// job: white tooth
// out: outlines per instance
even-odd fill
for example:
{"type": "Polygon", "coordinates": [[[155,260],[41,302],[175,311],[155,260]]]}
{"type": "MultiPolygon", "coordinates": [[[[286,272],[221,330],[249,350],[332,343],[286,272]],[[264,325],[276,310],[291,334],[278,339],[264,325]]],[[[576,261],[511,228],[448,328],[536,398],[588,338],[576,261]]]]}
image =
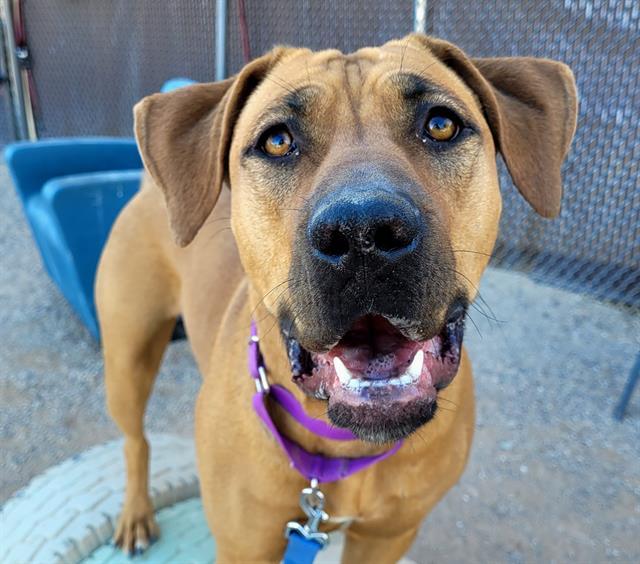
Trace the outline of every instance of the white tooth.
{"type": "Polygon", "coordinates": [[[405,374],[401,376],[399,380],[401,385],[407,385],[411,383],[412,382],[412,378],[409,374],[405,374]]]}
{"type": "Polygon", "coordinates": [[[336,356],[334,359],[334,367],[340,381],[343,385],[347,385],[353,377],[350,372],[346,367],[339,357],[336,356]]]}
{"type": "Polygon", "coordinates": [[[401,384],[401,379],[399,378],[393,378],[389,380],[388,379],[388,384],[392,386],[397,386],[401,384]]]}
{"type": "Polygon", "coordinates": [[[365,380],[360,380],[356,378],[352,378],[346,386],[349,390],[356,391],[360,391],[365,388],[369,387],[371,385],[369,381],[365,380]]]}
{"type": "Polygon", "coordinates": [[[424,359],[424,353],[421,348],[415,355],[413,360],[404,375],[408,375],[411,380],[409,381],[414,382],[418,380],[422,371],[424,359]]]}

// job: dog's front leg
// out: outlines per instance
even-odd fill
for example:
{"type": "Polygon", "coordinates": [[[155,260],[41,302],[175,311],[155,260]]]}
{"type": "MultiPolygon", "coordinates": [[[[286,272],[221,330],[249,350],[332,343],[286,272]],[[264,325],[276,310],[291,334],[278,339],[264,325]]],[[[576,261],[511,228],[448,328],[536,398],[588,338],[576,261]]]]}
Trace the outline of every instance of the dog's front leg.
{"type": "Polygon", "coordinates": [[[286,546],[286,541],[283,536],[282,525],[278,519],[273,519],[274,523],[262,524],[259,529],[248,529],[239,531],[232,537],[221,534],[215,536],[216,548],[216,556],[215,563],[220,564],[259,563],[278,563],[282,561],[286,546]],[[277,526],[273,526],[276,520],[278,521],[277,526]]]}
{"type": "Polygon", "coordinates": [[[230,402],[228,398],[248,398],[252,388],[244,389],[247,381],[240,377],[226,380],[239,388],[232,390],[224,390],[225,382],[220,377],[205,378],[198,399],[196,409],[196,444],[202,501],[208,523],[216,543],[216,563],[281,562],[286,546],[283,529],[289,520],[300,516],[298,492],[307,484],[290,466],[288,460],[252,410],[249,401],[230,402]]]}
{"type": "Polygon", "coordinates": [[[115,543],[129,554],[144,550],[159,533],[149,492],[149,447],[144,432],[144,418],[145,410],[161,360],[174,328],[178,309],[178,286],[174,273],[168,268],[153,239],[153,228],[148,219],[148,191],[142,191],[130,203],[116,221],[101,259],[96,282],[96,303],[99,315],[105,364],[106,398],[109,412],[124,436],[124,450],[126,462],[126,493],[122,510],[114,536],[115,543]]]}
{"type": "Polygon", "coordinates": [[[395,564],[404,556],[411,546],[418,532],[419,524],[393,535],[382,534],[377,528],[369,528],[365,525],[360,525],[356,523],[346,531],[345,540],[345,545],[342,557],[342,564],[374,563],[379,564],[395,564]]]}
{"type": "MultiPolygon", "coordinates": [[[[258,498],[261,485],[258,480],[249,487],[236,481],[232,476],[222,476],[220,471],[209,476],[201,475],[202,500],[208,522],[216,543],[216,564],[245,563],[277,563],[281,561],[286,548],[286,540],[284,536],[284,527],[289,520],[299,516],[299,509],[297,505],[297,496],[274,495],[272,502],[268,503],[258,498]],[[256,491],[249,490],[254,487],[256,491]]],[[[295,492],[298,486],[285,489],[295,492]]],[[[277,481],[277,477],[272,478],[277,481]]]]}

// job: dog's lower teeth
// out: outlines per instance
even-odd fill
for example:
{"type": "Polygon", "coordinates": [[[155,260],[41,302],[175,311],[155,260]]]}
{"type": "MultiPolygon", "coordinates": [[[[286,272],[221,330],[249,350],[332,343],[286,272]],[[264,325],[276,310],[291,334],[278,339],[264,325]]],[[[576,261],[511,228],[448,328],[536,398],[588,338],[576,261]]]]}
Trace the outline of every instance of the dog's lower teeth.
{"type": "Polygon", "coordinates": [[[354,377],[338,356],[334,357],[334,367],[339,380],[342,385],[352,391],[359,391],[365,388],[374,387],[376,388],[388,386],[406,386],[417,382],[421,374],[424,362],[424,352],[420,349],[416,353],[411,363],[404,374],[398,377],[387,379],[371,380],[354,377]]]}
{"type": "Polygon", "coordinates": [[[371,381],[365,380],[361,380],[354,378],[350,380],[347,386],[350,390],[360,390],[371,386],[371,381]]]}

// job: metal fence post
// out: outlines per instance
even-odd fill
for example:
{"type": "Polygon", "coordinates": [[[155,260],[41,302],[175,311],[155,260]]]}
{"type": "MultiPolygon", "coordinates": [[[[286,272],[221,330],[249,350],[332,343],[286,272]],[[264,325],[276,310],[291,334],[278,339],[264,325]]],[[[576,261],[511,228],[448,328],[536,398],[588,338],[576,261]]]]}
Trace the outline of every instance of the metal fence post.
{"type": "Polygon", "coordinates": [[[1,12],[1,17],[3,28],[3,35],[5,43],[6,58],[13,120],[15,134],[17,139],[24,140],[29,138],[29,131],[21,73],[16,53],[16,47],[13,23],[13,14],[11,0],[3,0],[0,6],[1,12]]]}
{"type": "MultiPolygon", "coordinates": [[[[0,88],[6,88],[7,92],[7,96],[2,96],[4,99],[3,109],[8,117],[11,139],[17,139],[17,133],[10,90],[10,80],[7,68],[7,48],[4,36],[4,26],[1,21],[0,22],[0,88]]],[[[0,145],[4,140],[0,139],[0,145]]],[[[0,13],[0,19],[2,19],[0,13]]]]}
{"type": "Polygon", "coordinates": [[[215,43],[215,77],[216,81],[220,81],[226,78],[226,31],[227,9],[227,0],[216,0],[215,43]]]}
{"type": "Polygon", "coordinates": [[[427,0],[414,0],[414,22],[413,31],[417,33],[426,33],[427,5],[427,0]]]}

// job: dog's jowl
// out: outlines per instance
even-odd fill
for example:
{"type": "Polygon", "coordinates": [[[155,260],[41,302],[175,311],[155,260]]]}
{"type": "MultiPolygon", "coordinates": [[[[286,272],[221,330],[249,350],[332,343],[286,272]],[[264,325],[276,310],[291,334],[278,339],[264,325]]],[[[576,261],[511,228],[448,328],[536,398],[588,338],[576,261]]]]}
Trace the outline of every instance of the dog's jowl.
{"type": "Polygon", "coordinates": [[[320,483],[330,518],[321,528],[329,532],[348,518],[344,562],[395,562],[408,550],[423,518],[462,474],[475,426],[471,366],[462,345],[466,309],[472,302],[495,242],[501,206],[495,155],[500,152],[519,192],[541,216],[557,216],[561,202],[560,168],[573,137],[576,119],[576,95],[572,72],[559,62],[529,58],[472,59],[452,44],[418,34],[351,54],[280,47],[249,63],[238,75],[222,82],[196,85],[146,98],[135,107],[135,133],[147,172],[142,188],[117,220],[100,263],[96,292],[104,347],[108,408],[125,437],[127,493],[115,540],[126,551],[142,550],[158,532],[148,491],[148,450],[142,427],[146,402],[176,318],[181,315],[204,382],[196,405],[196,440],[202,498],[221,562],[280,561],[285,549],[284,524],[301,516],[297,498],[307,479],[296,470],[251,405],[255,387],[247,367],[247,342],[253,322],[268,383],[286,388],[301,405],[302,416],[266,398],[268,413],[279,433],[308,456],[377,461],[341,479],[320,483]],[[354,436],[338,442],[299,423],[311,416],[354,436]]]}

